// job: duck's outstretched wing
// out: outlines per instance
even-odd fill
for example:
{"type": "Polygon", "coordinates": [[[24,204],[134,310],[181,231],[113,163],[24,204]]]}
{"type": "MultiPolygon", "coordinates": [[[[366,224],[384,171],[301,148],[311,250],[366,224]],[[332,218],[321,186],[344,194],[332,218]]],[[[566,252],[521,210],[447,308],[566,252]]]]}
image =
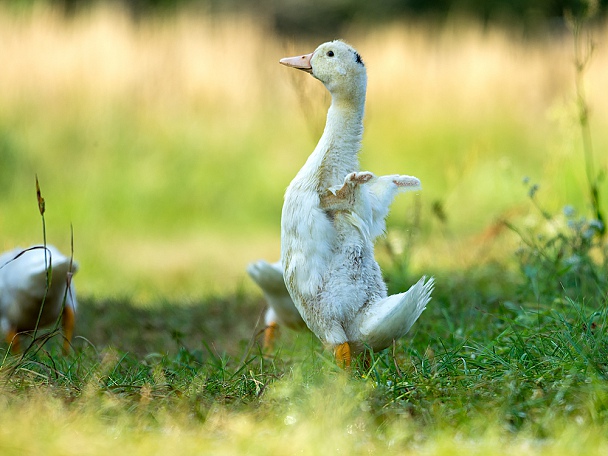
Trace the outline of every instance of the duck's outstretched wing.
{"type": "Polygon", "coordinates": [[[402,175],[386,175],[375,178],[367,185],[372,213],[370,228],[370,233],[372,240],[385,233],[386,225],[385,220],[389,212],[390,206],[395,196],[399,193],[420,190],[421,186],[420,180],[414,176],[402,175]]]}
{"type": "Polygon", "coordinates": [[[275,323],[282,324],[293,329],[304,327],[305,325],[287,290],[284,282],[282,266],[280,261],[272,264],[262,260],[258,260],[257,262],[249,264],[247,268],[247,272],[254,281],[261,289],[269,306],[269,309],[266,314],[266,326],[275,323]]]}
{"type": "Polygon", "coordinates": [[[375,351],[381,350],[389,346],[395,340],[406,334],[426,307],[431,298],[431,293],[434,286],[434,278],[427,279],[423,277],[406,292],[390,296],[371,304],[362,314],[359,326],[363,341],[375,351]]]}
{"type": "Polygon", "coordinates": [[[368,171],[348,173],[343,184],[329,188],[322,198],[321,203],[323,208],[327,210],[353,211],[366,222],[366,230],[371,241],[384,233],[386,228],[385,219],[389,212],[391,203],[397,194],[403,192],[421,190],[420,180],[414,176],[404,175],[387,175],[378,177],[368,171]],[[361,199],[360,192],[367,192],[367,198],[361,199]]]}

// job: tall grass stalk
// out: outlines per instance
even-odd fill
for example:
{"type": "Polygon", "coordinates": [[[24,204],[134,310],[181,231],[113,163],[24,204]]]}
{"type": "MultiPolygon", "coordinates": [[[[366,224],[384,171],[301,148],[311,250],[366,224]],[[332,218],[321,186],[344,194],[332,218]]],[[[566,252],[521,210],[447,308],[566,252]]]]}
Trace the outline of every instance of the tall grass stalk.
{"type": "Polygon", "coordinates": [[[601,224],[598,231],[602,239],[606,232],[606,221],[602,210],[600,198],[600,184],[604,177],[603,173],[596,173],[594,156],[594,152],[590,122],[590,108],[585,89],[585,76],[593,57],[596,46],[590,28],[590,22],[597,13],[597,1],[589,0],[584,12],[578,15],[570,14],[566,15],[573,37],[575,77],[576,104],[578,112],[578,120],[581,132],[582,144],[590,203],[593,214],[596,220],[601,224]]]}
{"type": "MultiPolygon", "coordinates": [[[[42,195],[37,174],[35,177],[37,203],[39,212],[41,217],[43,240],[44,259],[45,263],[46,277],[45,289],[32,337],[35,342],[38,330],[38,329],[50,287],[52,283],[52,255],[50,251],[47,247],[46,223],[45,218],[46,205],[45,200],[42,195]]],[[[30,347],[23,352],[22,359],[32,345],[30,343],[30,347]]]]}

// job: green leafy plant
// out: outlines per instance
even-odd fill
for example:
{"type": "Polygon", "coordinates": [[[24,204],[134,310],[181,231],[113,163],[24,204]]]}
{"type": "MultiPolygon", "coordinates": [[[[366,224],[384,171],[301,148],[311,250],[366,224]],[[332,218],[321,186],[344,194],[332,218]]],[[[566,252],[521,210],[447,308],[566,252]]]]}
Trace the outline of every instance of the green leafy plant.
{"type": "Polygon", "coordinates": [[[602,290],[606,290],[608,285],[608,249],[601,235],[602,223],[597,220],[578,215],[573,206],[565,206],[561,215],[552,216],[539,207],[535,197],[539,186],[531,185],[529,192],[530,198],[539,209],[542,215],[544,229],[530,230],[526,233],[511,224],[507,225],[520,236],[523,244],[516,253],[525,280],[524,293],[530,292],[536,302],[559,298],[565,295],[573,298],[584,297],[598,305],[597,299],[602,299],[602,290]]]}

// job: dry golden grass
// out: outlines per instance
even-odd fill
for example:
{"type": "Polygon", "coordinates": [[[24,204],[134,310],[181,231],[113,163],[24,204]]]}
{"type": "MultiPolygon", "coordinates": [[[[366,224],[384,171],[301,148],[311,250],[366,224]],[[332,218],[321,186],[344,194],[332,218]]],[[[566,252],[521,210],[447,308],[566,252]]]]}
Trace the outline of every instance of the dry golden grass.
{"type": "MultiPolygon", "coordinates": [[[[136,24],[118,10],[102,8],[67,21],[56,11],[39,8],[28,14],[15,16],[4,11],[0,15],[3,60],[10,63],[2,70],[0,92],[4,102],[17,102],[22,95],[51,100],[76,94],[104,100],[110,97],[135,98],[148,106],[163,108],[165,103],[193,105],[202,100],[224,107],[243,107],[243,116],[257,115],[257,108],[268,95],[272,104],[285,97],[292,102],[288,77],[276,64],[278,57],[288,53],[308,52],[317,42],[287,43],[248,17],[210,17],[185,14],[163,20],[151,20],[136,24]]],[[[444,29],[398,23],[373,30],[353,30],[345,36],[364,54],[369,73],[369,103],[399,106],[396,114],[434,117],[443,110],[449,118],[455,115],[481,116],[480,110],[511,109],[519,115],[542,115],[554,102],[570,93],[573,82],[572,45],[570,37],[560,35],[530,43],[502,30],[485,30],[473,23],[462,23],[444,29]]],[[[603,88],[603,76],[608,65],[608,53],[603,45],[607,36],[605,29],[595,34],[599,46],[588,76],[589,95],[602,118],[606,115],[608,96],[603,88]]],[[[319,84],[303,76],[298,83],[317,87],[320,94],[324,91],[319,84]]]]}
{"type": "MultiPolygon", "coordinates": [[[[266,96],[273,106],[277,99],[292,103],[288,77],[276,64],[277,57],[287,52],[307,52],[315,43],[285,44],[248,18],[217,18],[180,16],[163,22],[151,21],[136,25],[118,11],[102,10],[67,21],[51,11],[37,10],[31,15],[16,18],[5,12],[0,17],[3,61],[11,63],[2,70],[0,92],[4,103],[17,102],[24,96],[55,102],[64,97],[82,96],[103,100],[126,97],[159,109],[182,104],[213,103],[214,107],[244,108],[230,113],[246,116],[258,115],[257,109],[266,96]]],[[[465,115],[475,118],[498,109],[507,108],[517,114],[538,119],[556,100],[565,96],[572,87],[571,43],[569,39],[559,37],[540,43],[525,43],[500,31],[485,31],[474,25],[464,25],[448,30],[429,30],[422,26],[396,24],[379,30],[351,32],[349,38],[364,54],[370,73],[369,102],[372,112],[376,103],[398,115],[436,118],[441,111],[448,117],[465,115]]],[[[606,114],[607,96],[602,87],[608,56],[601,46],[589,75],[589,95],[598,109],[598,117],[606,114]]],[[[319,94],[324,89],[304,76],[297,83],[317,86],[319,94]]],[[[601,45],[606,34],[601,32],[599,39],[601,45]]]]}
{"type": "MultiPolygon", "coordinates": [[[[152,410],[148,391],[142,388],[140,400],[134,400],[129,410],[125,411],[128,401],[110,393],[100,394],[91,386],[74,403],[68,404],[41,391],[34,391],[27,397],[12,396],[1,400],[0,417],[8,424],[0,429],[0,450],[7,455],[35,454],[60,455],[96,455],[109,453],[136,455],[184,454],[232,455],[236,454],[267,455],[301,454],[305,455],[336,454],[362,455],[379,453],[390,455],[508,455],[512,454],[539,455],[602,454],[607,449],[602,427],[592,425],[584,426],[577,422],[558,423],[548,428],[551,438],[540,439],[522,431],[516,434],[496,426],[489,412],[487,422],[479,422],[460,429],[449,426],[429,432],[408,415],[382,423],[374,420],[366,413],[370,406],[366,399],[370,391],[353,381],[337,377],[307,389],[294,386],[290,378],[272,384],[266,393],[267,399],[256,408],[234,412],[219,404],[206,411],[206,420],[202,423],[188,415],[188,407],[183,404],[176,406],[169,401],[152,410]]],[[[154,401],[163,402],[157,396],[154,401]]]]}

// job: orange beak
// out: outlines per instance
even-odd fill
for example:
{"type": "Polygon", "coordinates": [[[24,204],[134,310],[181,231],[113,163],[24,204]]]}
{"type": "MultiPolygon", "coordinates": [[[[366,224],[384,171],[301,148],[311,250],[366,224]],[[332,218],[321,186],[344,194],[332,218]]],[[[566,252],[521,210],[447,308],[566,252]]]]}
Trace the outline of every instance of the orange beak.
{"type": "Polygon", "coordinates": [[[280,59],[279,63],[289,67],[295,68],[306,72],[312,74],[311,59],[314,53],[293,57],[289,57],[280,59]]]}

